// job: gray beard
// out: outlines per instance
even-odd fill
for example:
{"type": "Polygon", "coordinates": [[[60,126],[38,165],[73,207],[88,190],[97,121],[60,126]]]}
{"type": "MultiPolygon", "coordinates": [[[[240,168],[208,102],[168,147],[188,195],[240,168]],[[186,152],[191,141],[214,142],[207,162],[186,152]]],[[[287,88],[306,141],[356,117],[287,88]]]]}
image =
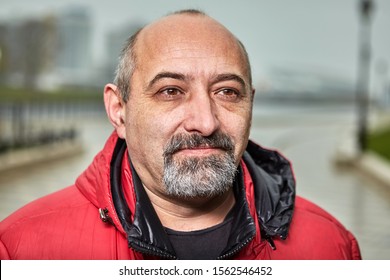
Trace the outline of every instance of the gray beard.
{"type": "Polygon", "coordinates": [[[199,136],[189,137],[184,137],[179,136],[178,139],[173,139],[169,148],[164,154],[164,164],[163,181],[165,185],[167,194],[174,197],[181,198],[214,197],[226,193],[232,187],[237,168],[235,162],[232,142],[227,136],[221,135],[216,136],[206,140],[199,136]],[[179,160],[174,160],[174,152],[176,148],[184,143],[188,146],[195,146],[199,143],[204,143],[204,140],[226,148],[223,154],[213,155],[202,157],[190,157],[179,160]]]}
{"type": "Polygon", "coordinates": [[[166,187],[167,194],[171,196],[183,198],[208,197],[213,197],[221,195],[227,192],[232,186],[236,171],[236,167],[234,161],[234,156],[227,154],[222,156],[217,156],[213,155],[205,158],[196,158],[198,157],[187,158],[179,162],[172,160],[166,162],[164,170],[164,175],[163,179],[166,187]]]}

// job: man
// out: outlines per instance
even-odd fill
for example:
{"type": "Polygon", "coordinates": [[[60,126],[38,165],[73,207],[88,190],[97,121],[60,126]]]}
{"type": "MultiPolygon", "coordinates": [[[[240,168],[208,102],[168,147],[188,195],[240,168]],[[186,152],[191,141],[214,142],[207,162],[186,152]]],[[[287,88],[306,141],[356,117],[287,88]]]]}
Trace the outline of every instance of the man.
{"type": "Polygon", "coordinates": [[[288,161],[276,152],[264,149],[248,140],[254,91],[252,87],[249,59],[243,46],[224,26],[197,10],[185,10],[167,16],[145,27],[130,38],[122,53],[114,84],[105,85],[104,102],[109,119],[116,130],[91,165],[77,180],[75,185],[31,203],[4,220],[0,227],[0,253],[2,259],[316,259],[360,259],[359,247],[353,235],[330,215],[308,201],[295,196],[294,177],[288,161]]]}

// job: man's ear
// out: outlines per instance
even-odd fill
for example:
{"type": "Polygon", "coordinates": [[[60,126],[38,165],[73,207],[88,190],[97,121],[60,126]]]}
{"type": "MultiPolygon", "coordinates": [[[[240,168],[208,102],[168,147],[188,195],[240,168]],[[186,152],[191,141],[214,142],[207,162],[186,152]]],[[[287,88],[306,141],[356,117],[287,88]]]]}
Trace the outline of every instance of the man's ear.
{"type": "Polygon", "coordinates": [[[253,88],[252,87],[251,94],[251,101],[253,102],[255,95],[256,90],[253,88]]]}
{"type": "Polygon", "coordinates": [[[124,119],[125,113],[125,104],[122,100],[117,86],[113,84],[107,84],[104,89],[104,101],[105,107],[109,120],[114,127],[117,133],[120,138],[125,139],[125,123],[124,119]]]}

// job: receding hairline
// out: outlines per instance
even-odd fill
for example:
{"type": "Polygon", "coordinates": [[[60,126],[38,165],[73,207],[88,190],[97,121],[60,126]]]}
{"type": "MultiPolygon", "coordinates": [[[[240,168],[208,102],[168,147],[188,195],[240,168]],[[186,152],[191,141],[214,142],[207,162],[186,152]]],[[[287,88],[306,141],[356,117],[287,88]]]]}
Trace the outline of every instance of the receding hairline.
{"type": "Polygon", "coordinates": [[[248,69],[247,68],[249,79],[249,86],[252,87],[252,78],[251,67],[248,53],[242,41],[237,38],[230,30],[217,20],[210,16],[202,10],[196,9],[184,9],[172,12],[171,12],[151,23],[143,27],[136,32],[134,38],[134,55],[137,56],[137,47],[136,47],[138,39],[144,30],[149,28],[165,19],[172,17],[179,16],[186,16],[203,17],[208,19],[212,21],[229,35],[236,43],[242,53],[244,59],[248,69]]]}
{"type": "Polygon", "coordinates": [[[222,24],[218,21],[208,15],[204,12],[200,10],[194,9],[186,9],[172,12],[149,24],[142,27],[129,38],[125,47],[122,51],[121,56],[121,60],[118,65],[122,64],[122,67],[119,66],[115,77],[115,82],[118,86],[124,101],[126,102],[130,93],[131,88],[130,81],[135,70],[136,70],[138,62],[137,60],[138,52],[137,47],[139,38],[147,29],[151,28],[156,24],[158,24],[165,19],[172,17],[179,16],[184,16],[203,17],[208,19],[212,21],[228,34],[237,44],[245,61],[246,69],[248,77],[249,87],[252,88],[252,78],[251,67],[249,57],[245,47],[243,43],[228,29],[222,24]],[[126,68],[128,76],[123,78],[123,68],[126,68]],[[122,61],[128,59],[132,61],[122,61]],[[128,66],[131,65],[131,69],[130,70],[128,66]],[[118,69],[122,68],[122,72],[118,69]],[[127,66],[123,66],[126,64],[127,66]],[[117,82],[122,81],[119,83],[117,82]]]}

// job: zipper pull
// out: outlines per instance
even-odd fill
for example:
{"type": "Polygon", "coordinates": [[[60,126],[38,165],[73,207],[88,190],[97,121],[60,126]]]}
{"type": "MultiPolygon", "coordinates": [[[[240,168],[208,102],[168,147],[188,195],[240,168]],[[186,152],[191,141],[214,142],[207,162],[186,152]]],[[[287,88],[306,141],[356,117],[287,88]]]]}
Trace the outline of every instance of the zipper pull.
{"type": "Polygon", "coordinates": [[[276,247],[274,242],[271,236],[267,235],[265,237],[266,240],[269,244],[272,249],[272,250],[276,250],[276,247]]]}
{"type": "Polygon", "coordinates": [[[103,208],[99,208],[99,212],[100,218],[104,223],[108,223],[113,224],[113,222],[111,218],[108,214],[108,212],[109,212],[107,208],[101,209],[103,208]]]}

